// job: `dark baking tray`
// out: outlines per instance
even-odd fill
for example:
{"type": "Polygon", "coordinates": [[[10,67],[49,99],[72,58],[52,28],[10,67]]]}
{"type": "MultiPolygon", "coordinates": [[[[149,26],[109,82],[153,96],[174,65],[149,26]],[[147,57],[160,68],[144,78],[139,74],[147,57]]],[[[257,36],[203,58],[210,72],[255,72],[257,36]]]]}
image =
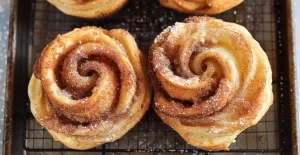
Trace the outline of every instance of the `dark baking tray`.
{"type": "MultiPolygon", "coordinates": [[[[49,133],[35,121],[29,109],[29,102],[27,94],[27,87],[32,71],[33,64],[45,46],[58,35],[86,25],[100,26],[107,29],[120,28],[128,30],[135,38],[142,51],[147,55],[149,47],[156,36],[165,28],[190,16],[160,6],[157,0],[129,0],[128,4],[118,13],[108,18],[92,20],[82,19],[65,15],[59,11],[45,0],[15,0],[12,4],[12,10],[10,41],[8,64],[8,86],[6,108],[4,154],[20,154],[24,151],[28,154],[32,152],[76,152],[53,140],[49,133]]],[[[268,152],[276,154],[287,154],[296,153],[298,144],[295,139],[297,131],[293,126],[295,122],[293,92],[294,87],[293,70],[293,53],[289,47],[290,27],[288,22],[290,13],[290,1],[278,0],[246,0],[242,4],[224,13],[214,16],[226,21],[240,24],[246,27],[261,45],[269,57],[273,73],[273,87],[275,98],[274,104],[265,116],[257,125],[246,130],[237,137],[236,142],[230,146],[230,152],[240,152],[247,153],[268,152]]],[[[202,150],[194,148],[188,144],[175,132],[161,121],[151,107],[142,120],[131,131],[118,141],[100,146],[83,152],[155,152],[208,153],[202,150]]]]}

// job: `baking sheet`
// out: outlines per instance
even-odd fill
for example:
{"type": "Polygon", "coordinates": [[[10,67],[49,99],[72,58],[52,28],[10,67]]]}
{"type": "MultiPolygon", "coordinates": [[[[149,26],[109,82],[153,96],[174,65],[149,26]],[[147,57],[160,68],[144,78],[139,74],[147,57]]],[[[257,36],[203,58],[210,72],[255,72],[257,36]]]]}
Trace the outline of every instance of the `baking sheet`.
{"type": "MultiPolygon", "coordinates": [[[[59,34],[62,34],[75,28],[87,25],[101,26],[108,29],[117,28],[123,28],[129,31],[135,38],[142,51],[147,55],[148,49],[155,37],[165,28],[189,16],[167,9],[161,7],[156,0],[154,3],[152,0],[138,1],[130,0],[128,4],[117,14],[111,17],[99,20],[86,20],[65,15],[49,4],[44,0],[33,0],[30,6],[32,11],[29,18],[28,41],[27,48],[21,51],[27,52],[26,72],[27,82],[32,73],[32,67],[36,59],[44,47],[59,34]]],[[[285,71],[278,61],[280,60],[278,37],[278,17],[275,0],[246,0],[243,4],[216,17],[229,22],[234,22],[245,26],[253,36],[261,45],[267,54],[271,63],[273,74],[273,87],[275,98],[274,104],[269,111],[257,125],[246,130],[237,137],[237,142],[230,146],[231,151],[236,152],[280,152],[285,150],[287,139],[284,132],[291,130],[284,127],[284,122],[287,115],[282,112],[282,102],[284,102],[283,85],[287,83],[280,73],[285,71]]],[[[154,112],[150,110],[138,125],[119,141],[98,147],[90,151],[123,151],[152,152],[162,151],[169,152],[191,152],[196,153],[202,151],[189,145],[176,133],[170,128],[161,122],[154,112]]],[[[28,110],[29,104],[28,100],[22,104],[26,104],[26,123],[23,131],[24,145],[24,149],[28,151],[52,151],[65,152],[70,150],[58,142],[54,142],[48,132],[38,125],[28,110]]]]}

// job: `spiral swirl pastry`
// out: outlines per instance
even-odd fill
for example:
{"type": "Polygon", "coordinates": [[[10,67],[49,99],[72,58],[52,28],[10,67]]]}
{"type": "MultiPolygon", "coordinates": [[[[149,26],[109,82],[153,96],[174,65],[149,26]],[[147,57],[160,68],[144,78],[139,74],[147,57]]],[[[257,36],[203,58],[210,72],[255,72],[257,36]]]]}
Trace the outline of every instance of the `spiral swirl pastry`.
{"type": "Polygon", "coordinates": [[[96,18],[100,18],[108,16],[116,12],[120,9],[126,4],[127,0],[46,0],[50,3],[59,9],[59,10],[68,15],[85,18],[92,18],[90,19],[96,18]]]}
{"type": "Polygon", "coordinates": [[[218,14],[228,10],[238,5],[244,1],[245,0],[159,0],[162,6],[173,9],[178,11],[181,12],[192,14],[205,14],[207,15],[218,14]]]}
{"type": "Polygon", "coordinates": [[[133,37],[127,31],[120,29],[106,30],[94,27],[84,27],[59,36],[46,47],[35,65],[34,72],[30,81],[28,90],[31,103],[31,110],[33,115],[39,123],[48,130],[55,140],[60,141],[70,148],[82,150],[91,148],[101,144],[114,141],[118,139],[130,130],[142,117],[148,108],[151,100],[151,91],[146,73],[146,59],[142,53],[138,48],[133,37]]]}
{"type": "Polygon", "coordinates": [[[234,141],[238,134],[247,128],[256,124],[263,116],[267,111],[273,102],[272,83],[272,74],[270,65],[267,56],[260,46],[245,28],[239,25],[208,17],[192,17],[187,19],[182,23],[176,23],[176,25],[168,28],[161,33],[155,40],[150,51],[150,71],[151,81],[155,89],[154,106],[155,110],[162,120],[176,131],[190,144],[205,150],[213,151],[222,150],[228,150],[229,145],[234,141]]]}

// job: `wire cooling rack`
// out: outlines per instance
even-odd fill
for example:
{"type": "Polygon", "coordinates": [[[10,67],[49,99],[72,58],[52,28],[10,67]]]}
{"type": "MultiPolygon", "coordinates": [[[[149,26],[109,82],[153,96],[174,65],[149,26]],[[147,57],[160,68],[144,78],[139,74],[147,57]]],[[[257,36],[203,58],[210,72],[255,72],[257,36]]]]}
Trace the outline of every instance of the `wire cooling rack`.
{"type": "MultiPolygon", "coordinates": [[[[154,39],[164,28],[184,19],[189,16],[172,10],[161,7],[157,0],[129,0],[129,3],[118,13],[108,18],[92,20],[82,19],[65,15],[59,11],[45,0],[32,0],[30,22],[28,56],[28,79],[31,75],[34,62],[44,47],[58,35],[86,25],[100,26],[107,29],[118,28],[122,28],[127,30],[135,37],[138,44],[142,51],[147,55],[150,46],[154,39]]],[[[285,149],[284,126],[284,114],[279,107],[283,106],[283,79],[279,76],[283,69],[279,64],[280,55],[278,43],[276,8],[275,0],[246,0],[242,4],[226,12],[216,16],[216,17],[229,22],[234,22],[245,26],[259,43],[268,55],[272,67],[273,75],[273,89],[275,97],[274,103],[271,107],[268,112],[256,126],[249,128],[238,136],[236,140],[230,147],[230,152],[270,152],[279,153],[285,149]]],[[[86,152],[189,152],[196,153],[205,152],[188,144],[174,131],[160,120],[151,107],[142,120],[120,140],[97,147],[86,152]]],[[[26,103],[26,115],[23,134],[23,146],[26,151],[43,152],[49,151],[54,152],[75,151],[68,148],[59,142],[54,141],[49,133],[36,122],[29,110],[30,103],[26,103]]]]}

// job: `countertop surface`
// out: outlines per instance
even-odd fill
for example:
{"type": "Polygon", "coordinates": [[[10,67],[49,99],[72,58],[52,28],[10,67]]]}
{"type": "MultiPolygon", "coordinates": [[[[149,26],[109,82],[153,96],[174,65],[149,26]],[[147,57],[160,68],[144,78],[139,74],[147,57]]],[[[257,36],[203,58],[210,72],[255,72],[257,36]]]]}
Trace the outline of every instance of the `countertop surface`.
{"type": "MultiPolygon", "coordinates": [[[[11,0],[0,0],[0,154],[2,153],[3,135],[4,110],[5,92],[6,71],[7,57],[8,37],[9,23],[10,1],[11,0]]],[[[300,0],[295,0],[293,1],[294,11],[294,20],[295,36],[296,62],[300,62],[300,9],[298,9],[300,6],[300,0]]],[[[297,99],[298,103],[300,103],[300,83],[298,82],[300,79],[300,65],[296,64],[297,78],[297,90],[296,88],[298,98],[297,99]]],[[[298,117],[298,125],[300,121],[300,114],[298,117]]],[[[300,136],[299,139],[298,141],[300,141],[300,136]]]]}

